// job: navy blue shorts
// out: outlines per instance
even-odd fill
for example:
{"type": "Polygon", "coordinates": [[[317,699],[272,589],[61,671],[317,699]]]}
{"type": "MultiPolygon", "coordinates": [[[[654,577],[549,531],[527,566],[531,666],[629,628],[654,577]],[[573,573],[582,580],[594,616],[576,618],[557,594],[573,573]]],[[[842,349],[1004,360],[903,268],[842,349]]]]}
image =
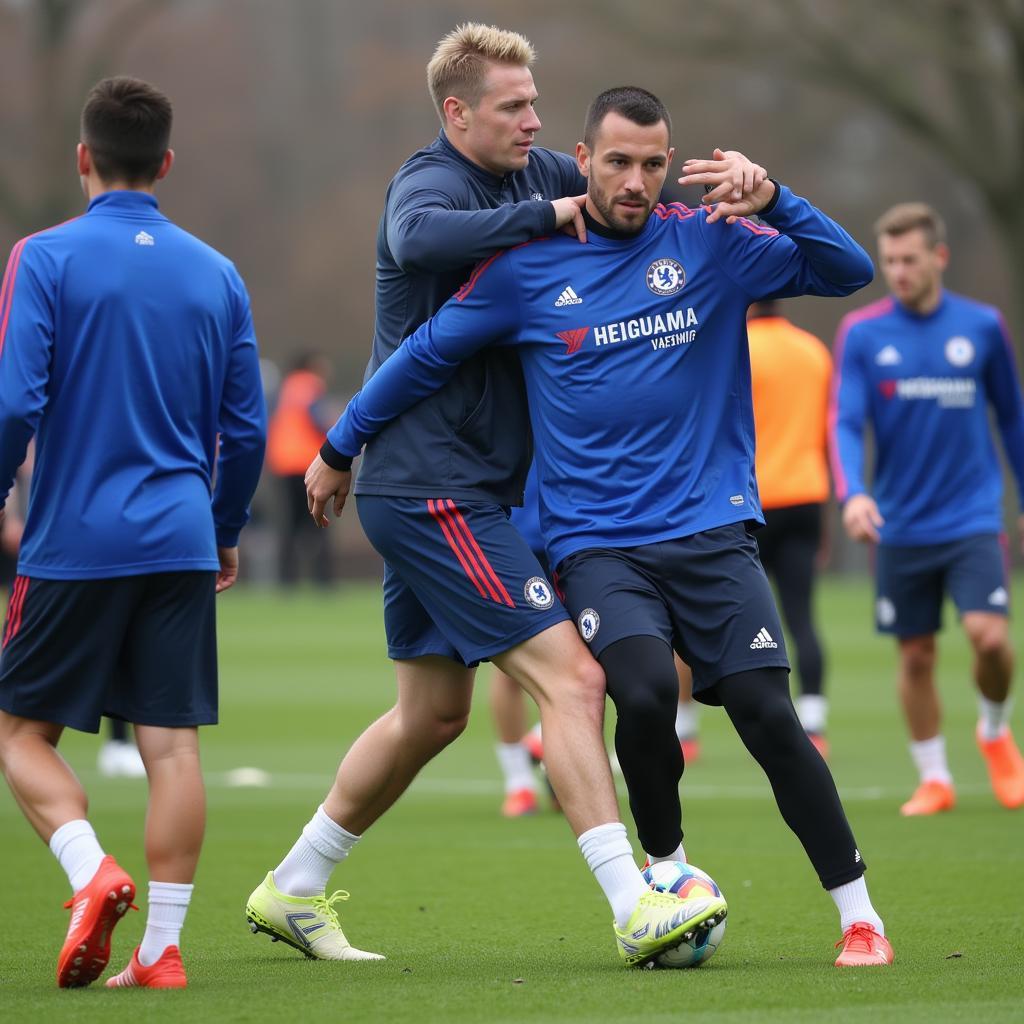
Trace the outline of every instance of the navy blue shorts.
{"type": "Polygon", "coordinates": [[[673,540],[625,549],[589,549],[572,554],[557,566],[557,581],[581,635],[596,657],[612,643],[634,636],[657,636],[673,647],[693,671],[694,696],[709,703],[717,703],[712,693],[700,694],[728,675],[763,667],[789,668],[781,626],[771,589],[760,562],[756,542],[741,522],[673,540]]]}
{"type": "Polygon", "coordinates": [[[92,580],[51,580],[17,577],[10,596],[0,652],[0,709],[21,717],[60,724],[88,732],[98,732],[102,715],[138,724],[181,728],[216,723],[218,704],[217,654],[214,600],[216,573],[204,571],[165,573],[92,580]]]}
{"type": "Polygon", "coordinates": [[[967,612],[982,611],[1003,615],[1009,613],[1009,594],[1006,540],[996,533],[970,536],[942,544],[915,547],[882,545],[877,548],[876,565],[876,627],[879,632],[905,637],[935,634],[941,627],[943,599],[948,592],[961,615],[967,612]]]}
{"type": "Polygon", "coordinates": [[[568,617],[526,541],[511,525],[506,509],[494,503],[359,495],[357,505],[364,532],[385,561],[384,616],[389,658],[403,660],[429,655],[441,655],[471,666],[513,647],[568,617]]]}

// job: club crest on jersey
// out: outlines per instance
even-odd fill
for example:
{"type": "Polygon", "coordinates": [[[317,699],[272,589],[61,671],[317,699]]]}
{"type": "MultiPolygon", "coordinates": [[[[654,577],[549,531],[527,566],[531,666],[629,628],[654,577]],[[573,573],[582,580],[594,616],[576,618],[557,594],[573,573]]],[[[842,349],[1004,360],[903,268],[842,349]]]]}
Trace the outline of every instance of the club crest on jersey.
{"type": "Polygon", "coordinates": [[[526,583],[524,589],[524,595],[529,604],[538,609],[545,610],[552,607],[554,599],[552,591],[546,580],[541,577],[532,577],[526,583]]]}
{"type": "Polygon", "coordinates": [[[686,281],[685,270],[679,262],[671,258],[664,258],[654,261],[649,267],[646,274],[646,285],[655,295],[666,296],[675,294],[683,288],[686,281]]]}
{"type": "Polygon", "coordinates": [[[600,627],[600,615],[592,608],[587,608],[582,611],[578,618],[578,629],[581,636],[585,642],[590,643],[596,635],[600,627]]]}
{"type": "Polygon", "coordinates": [[[944,351],[948,362],[957,367],[965,367],[973,361],[975,351],[973,343],[967,338],[963,336],[955,336],[946,342],[944,351]]]}

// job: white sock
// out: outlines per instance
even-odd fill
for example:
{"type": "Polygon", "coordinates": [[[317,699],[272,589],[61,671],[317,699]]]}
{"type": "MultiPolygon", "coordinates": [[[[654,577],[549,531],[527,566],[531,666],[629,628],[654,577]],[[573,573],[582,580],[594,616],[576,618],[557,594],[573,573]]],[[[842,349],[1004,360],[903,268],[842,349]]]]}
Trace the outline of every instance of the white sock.
{"type": "Polygon", "coordinates": [[[150,881],[148,889],[148,905],[146,929],[138,952],[138,959],[143,966],[150,966],[158,960],[169,945],[180,945],[180,935],[194,887],[192,884],[169,883],[150,881]]]}
{"type": "Polygon", "coordinates": [[[979,728],[982,740],[994,740],[999,738],[1007,728],[1012,707],[1012,701],[1008,699],[1002,702],[994,702],[980,695],[978,699],[979,711],[979,728]]]}
{"type": "Polygon", "coordinates": [[[536,737],[538,740],[542,740],[542,726],[540,720],[528,731],[527,735],[536,737]]]}
{"type": "Polygon", "coordinates": [[[529,753],[525,747],[520,742],[496,744],[497,757],[503,774],[505,792],[509,793],[520,790],[527,789],[535,791],[536,785],[529,753]]]}
{"type": "Polygon", "coordinates": [[[627,837],[625,825],[617,821],[592,828],[578,837],[578,844],[589,866],[610,904],[617,927],[622,928],[627,924],[640,897],[648,888],[633,859],[633,853],[627,837]]]}
{"type": "Polygon", "coordinates": [[[698,732],[699,714],[696,702],[678,702],[677,707],[675,725],[676,735],[680,740],[696,738],[698,732]]]}
{"type": "Polygon", "coordinates": [[[952,784],[952,777],[947,764],[944,738],[941,734],[927,740],[911,742],[910,747],[910,752],[918,771],[921,782],[938,781],[948,784],[952,784]]]}
{"type": "Polygon", "coordinates": [[[853,923],[862,921],[872,925],[880,935],[884,935],[884,925],[871,903],[864,878],[862,876],[853,881],[828,890],[840,912],[841,928],[843,932],[853,923]]]}
{"type": "Polygon", "coordinates": [[[797,705],[798,717],[805,732],[822,735],[826,730],[827,710],[827,699],[821,694],[807,694],[798,696],[797,705]]]}
{"type": "Polygon", "coordinates": [[[105,855],[90,823],[84,819],[75,819],[59,827],[52,835],[48,845],[66,873],[75,894],[92,879],[105,855]]]}
{"type": "Polygon", "coordinates": [[[348,832],[329,817],[321,804],[312,818],[303,829],[302,834],[274,872],[274,882],[280,891],[290,895],[305,897],[324,894],[328,880],[335,866],[346,857],[360,837],[348,832]]]}
{"type": "Polygon", "coordinates": [[[651,864],[668,861],[670,862],[675,861],[686,863],[686,854],[683,846],[681,843],[674,851],[667,855],[663,856],[655,856],[645,851],[648,860],[651,864]]]}

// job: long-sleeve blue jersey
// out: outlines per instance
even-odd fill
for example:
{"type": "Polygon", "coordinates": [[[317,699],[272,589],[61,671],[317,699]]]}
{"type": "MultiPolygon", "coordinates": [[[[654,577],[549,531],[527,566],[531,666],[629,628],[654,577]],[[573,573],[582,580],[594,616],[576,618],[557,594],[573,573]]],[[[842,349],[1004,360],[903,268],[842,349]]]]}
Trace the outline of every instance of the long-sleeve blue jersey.
{"type": "MultiPolygon", "coordinates": [[[[409,334],[439,310],[465,280],[474,264],[495,252],[553,230],[556,217],[550,200],[583,193],[586,186],[571,157],[534,147],[527,168],[500,178],[462,156],[442,134],[429,146],[413,155],[399,170],[389,186],[377,237],[376,318],[372,355],[366,373],[367,380],[409,334]]],[[[531,451],[528,414],[518,356],[506,350],[490,349],[467,360],[440,392],[382,431],[366,448],[355,489],[357,493],[422,497],[444,494],[454,498],[491,500],[510,505],[520,504],[531,451]]]]}
{"type": "Polygon", "coordinates": [[[934,312],[920,316],[890,297],[847,315],[837,333],[831,440],[833,469],[839,500],[865,492],[863,434],[869,423],[874,436],[873,493],[885,522],[880,532],[882,543],[909,546],[941,543],[974,534],[1002,531],[1002,475],[989,421],[989,405],[994,411],[1004,448],[1024,504],[1024,408],[1014,355],[999,311],[947,291],[934,312]]]}
{"type": "Polygon", "coordinates": [[[707,223],[706,214],[677,204],[657,207],[643,230],[632,239],[606,238],[592,231],[585,246],[562,234],[509,250],[481,264],[451,302],[403,343],[351,403],[328,437],[338,451],[354,455],[369,437],[448,378],[461,360],[489,344],[514,348],[521,353],[535,438],[542,527],[552,566],[576,550],[593,547],[629,547],[687,535],[741,520],[762,520],[754,475],[754,428],[744,313],[751,301],[772,297],[848,294],[872,280],[872,263],[844,229],[781,186],[770,219],[777,229],[745,221],[707,223]]]}
{"type": "Polygon", "coordinates": [[[6,498],[31,437],[36,441],[35,467],[19,562],[20,574],[47,579],[106,578],[165,571],[218,569],[217,545],[235,546],[261,469],[265,431],[265,416],[255,339],[246,290],[231,262],[169,221],[148,193],[112,190],[93,199],[82,216],[16,243],[0,291],[0,505],[6,498]],[[216,460],[216,491],[210,494],[216,460]]]}

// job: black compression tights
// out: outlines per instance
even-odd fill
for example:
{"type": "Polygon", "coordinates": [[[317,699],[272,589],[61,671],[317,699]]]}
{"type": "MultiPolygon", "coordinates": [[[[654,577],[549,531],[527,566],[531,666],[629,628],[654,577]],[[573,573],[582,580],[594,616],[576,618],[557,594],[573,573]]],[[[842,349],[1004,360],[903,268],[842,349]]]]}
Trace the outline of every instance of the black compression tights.
{"type": "MultiPolygon", "coordinates": [[[[766,773],[783,818],[801,842],[824,887],[829,889],[859,877],[865,870],[829,771],[802,729],[790,699],[788,675],[784,669],[770,668],[734,674],[720,681],[714,689],[745,746],[766,773]]],[[[684,764],[673,726],[678,690],[671,649],[657,637],[633,637],[611,645],[599,657],[618,716],[615,740],[640,841],[645,851],[660,857],[672,851],[681,839],[678,786],[684,764]]]]}

